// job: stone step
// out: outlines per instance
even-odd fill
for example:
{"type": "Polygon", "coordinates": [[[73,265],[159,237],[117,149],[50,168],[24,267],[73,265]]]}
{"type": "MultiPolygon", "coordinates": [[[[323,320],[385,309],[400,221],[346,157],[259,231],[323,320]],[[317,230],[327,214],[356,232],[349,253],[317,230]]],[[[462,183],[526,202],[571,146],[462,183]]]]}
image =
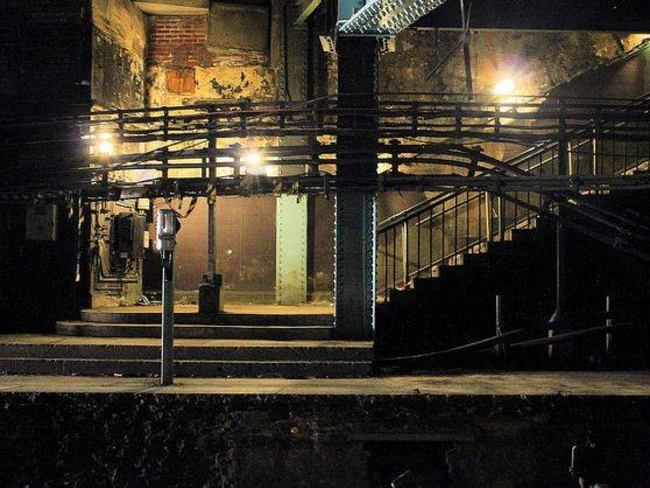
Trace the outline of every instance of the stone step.
{"type": "MultiPolygon", "coordinates": [[[[174,358],[178,360],[201,361],[371,361],[373,357],[372,343],[299,341],[289,342],[255,341],[217,341],[203,340],[207,345],[174,345],[174,358]]],[[[4,342],[0,344],[0,359],[16,358],[121,360],[156,360],[160,358],[160,344],[155,339],[139,340],[137,344],[84,343],[67,343],[49,342],[45,339],[39,342],[28,342],[22,339],[15,340],[2,338],[4,342]]],[[[90,338],[69,338],[88,340],[90,338]]]]}
{"type": "MultiPolygon", "coordinates": [[[[177,324],[174,328],[174,334],[176,338],[218,339],[246,339],[269,340],[328,340],[335,327],[314,325],[305,326],[253,325],[217,325],[195,324],[177,324]]],[[[61,321],[56,323],[56,334],[64,336],[106,337],[132,337],[155,338],[160,337],[161,325],[152,323],[127,323],[75,321],[61,321]]]]}
{"type": "MultiPolygon", "coordinates": [[[[175,362],[175,376],[180,377],[273,377],[292,378],[327,377],[348,378],[369,376],[372,370],[372,363],[367,361],[196,361],[179,360],[175,362]]],[[[104,376],[120,375],[129,376],[158,376],[161,363],[157,360],[116,360],[57,358],[18,358],[0,358],[0,373],[23,375],[59,375],[104,376]]]]}
{"type": "Polygon", "coordinates": [[[525,228],[523,229],[511,229],[506,231],[505,238],[508,241],[530,243],[539,243],[541,238],[541,234],[538,230],[534,229],[525,228]]]}
{"type": "MultiPolygon", "coordinates": [[[[286,327],[291,326],[332,326],[334,322],[334,314],[312,313],[223,313],[216,316],[205,316],[194,312],[176,311],[175,316],[175,322],[179,324],[204,325],[281,325],[286,327]]],[[[125,307],[124,312],[118,309],[85,309],[80,311],[80,321],[96,323],[139,324],[160,324],[162,318],[159,310],[149,311],[147,307],[125,307]]]]}

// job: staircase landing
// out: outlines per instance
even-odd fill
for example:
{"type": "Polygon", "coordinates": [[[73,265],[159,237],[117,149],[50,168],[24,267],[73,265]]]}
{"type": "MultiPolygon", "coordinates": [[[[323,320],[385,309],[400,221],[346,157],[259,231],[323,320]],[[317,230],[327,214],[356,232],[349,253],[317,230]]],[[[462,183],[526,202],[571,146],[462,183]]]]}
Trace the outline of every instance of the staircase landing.
{"type": "MultiPolygon", "coordinates": [[[[296,340],[329,340],[332,336],[334,325],[333,307],[308,305],[302,306],[246,305],[226,305],[224,312],[217,315],[200,315],[196,305],[175,305],[175,337],[180,339],[271,340],[287,341],[296,340]]],[[[82,310],[78,321],[61,321],[56,324],[56,334],[64,336],[154,338],[160,337],[161,306],[141,306],[88,309],[82,310]]]]}

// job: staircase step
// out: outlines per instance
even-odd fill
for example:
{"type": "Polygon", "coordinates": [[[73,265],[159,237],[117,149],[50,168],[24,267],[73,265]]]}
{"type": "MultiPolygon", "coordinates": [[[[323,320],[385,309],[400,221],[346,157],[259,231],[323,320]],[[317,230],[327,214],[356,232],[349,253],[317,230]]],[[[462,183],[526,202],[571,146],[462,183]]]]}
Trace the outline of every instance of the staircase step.
{"type": "MultiPolygon", "coordinates": [[[[263,313],[221,313],[216,316],[206,316],[193,312],[177,312],[175,314],[175,322],[181,324],[204,325],[240,325],[253,326],[262,325],[303,326],[307,324],[317,326],[332,326],[334,322],[334,314],[313,314],[307,313],[301,314],[263,313]]],[[[80,320],[84,322],[125,324],[129,323],[140,324],[161,324],[162,317],[160,311],[150,311],[145,307],[136,307],[143,309],[139,311],[133,311],[133,306],[124,311],[117,309],[85,309],[80,312],[80,320]]]]}
{"type": "Polygon", "coordinates": [[[464,254],[460,256],[459,264],[473,268],[483,268],[488,269],[490,265],[490,260],[489,256],[483,253],[472,253],[470,254],[464,254]]]}
{"type": "Polygon", "coordinates": [[[486,242],[481,244],[481,253],[488,253],[492,255],[513,255],[515,252],[515,244],[511,241],[495,241],[491,242],[486,242]]]}
{"type": "Polygon", "coordinates": [[[444,265],[435,266],[432,270],[432,275],[446,281],[460,282],[467,279],[467,268],[461,265],[456,266],[444,265]]]}
{"type": "MultiPolygon", "coordinates": [[[[194,324],[179,324],[174,326],[174,334],[176,338],[217,339],[247,339],[270,340],[328,340],[335,327],[314,325],[304,326],[293,325],[289,326],[263,325],[216,325],[194,324]]],[[[82,321],[64,321],[56,323],[56,334],[66,336],[109,337],[133,337],[156,338],[160,337],[161,328],[160,324],[140,323],[115,323],[111,322],[101,323],[82,321]]]]}
{"type": "MultiPolygon", "coordinates": [[[[368,361],[208,361],[192,361],[180,360],[175,362],[175,375],[179,377],[280,377],[287,378],[332,377],[347,378],[369,376],[372,370],[372,363],[368,361]]],[[[20,358],[0,358],[0,372],[7,374],[34,375],[86,375],[91,376],[100,375],[157,376],[160,370],[160,362],[156,360],[116,360],[56,358],[20,358]]]]}
{"type": "MultiPolygon", "coordinates": [[[[201,361],[208,360],[233,361],[372,361],[373,352],[371,343],[298,341],[288,342],[256,341],[225,341],[201,340],[206,345],[174,345],[174,357],[178,360],[201,361]]],[[[28,343],[24,341],[14,342],[10,340],[0,345],[0,359],[17,358],[120,360],[155,360],[160,358],[160,344],[154,339],[140,339],[131,344],[111,344],[101,339],[93,339],[103,343],[94,343],[88,338],[71,338],[71,343],[28,343]],[[74,343],[74,339],[89,341],[86,343],[74,343]]]]}
{"type": "Polygon", "coordinates": [[[440,291],[441,287],[441,280],[437,277],[421,277],[413,279],[413,289],[420,293],[436,293],[440,291]]]}
{"type": "Polygon", "coordinates": [[[506,241],[511,241],[517,243],[521,242],[528,243],[538,243],[540,238],[540,234],[537,230],[533,229],[511,229],[506,232],[505,237],[506,241]]]}

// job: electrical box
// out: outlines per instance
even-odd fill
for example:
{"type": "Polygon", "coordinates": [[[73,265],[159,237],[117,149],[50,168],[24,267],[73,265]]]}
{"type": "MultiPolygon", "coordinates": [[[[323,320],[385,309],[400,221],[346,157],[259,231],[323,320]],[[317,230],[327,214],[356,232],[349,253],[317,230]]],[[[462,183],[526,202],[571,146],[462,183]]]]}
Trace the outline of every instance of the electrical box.
{"type": "Polygon", "coordinates": [[[57,206],[49,204],[47,205],[32,205],[27,208],[26,217],[26,226],[25,239],[30,241],[53,242],[57,240],[57,206]]]}
{"type": "Polygon", "coordinates": [[[121,213],[114,216],[111,222],[110,235],[110,243],[111,257],[114,259],[144,259],[144,240],[146,228],[146,222],[145,217],[138,214],[130,213],[121,213]]]}

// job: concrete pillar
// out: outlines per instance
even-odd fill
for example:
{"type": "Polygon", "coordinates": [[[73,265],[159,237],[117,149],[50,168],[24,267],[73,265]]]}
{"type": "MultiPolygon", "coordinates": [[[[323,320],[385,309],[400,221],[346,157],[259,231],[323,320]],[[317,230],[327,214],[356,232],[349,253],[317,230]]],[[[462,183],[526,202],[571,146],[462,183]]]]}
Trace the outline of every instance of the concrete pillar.
{"type": "MultiPolygon", "coordinates": [[[[372,193],[349,193],[339,192],[336,197],[335,235],[335,320],[337,337],[350,340],[369,339],[373,338],[375,321],[376,242],[376,195],[372,193]]],[[[376,42],[375,38],[342,37],[336,42],[339,61],[339,94],[359,94],[351,96],[342,96],[339,102],[341,106],[353,108],[373,107],[376,77],[376,42]]],[[[368,135],[363,137],[353,136],[342,136],[337,139],[341,147],[338,156],[337,175],[350,178],[376,175],[375,151],[376,137],[368,135]],[[357,149],[368,148],[368,153],[346,154],[345,147],[357,149]]],[[[339,126],[372,129],[376,126],[374,118],[365,116],[340,117],[339,126]]]]}

